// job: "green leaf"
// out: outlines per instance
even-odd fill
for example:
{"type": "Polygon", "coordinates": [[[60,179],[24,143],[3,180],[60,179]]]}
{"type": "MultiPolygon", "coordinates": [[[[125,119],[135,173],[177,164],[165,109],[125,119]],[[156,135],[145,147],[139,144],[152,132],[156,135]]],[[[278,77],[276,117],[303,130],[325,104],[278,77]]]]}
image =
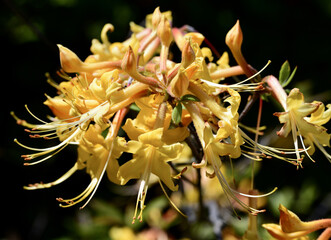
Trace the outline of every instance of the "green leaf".
{"type": "Polygon", "coordinates": [[[286,60],[283,64],[280,70],[279,75],[279,81],[281,84],[282,85],[288,78],[290,74],[290,65],[288,61],[286,60]]]}
{"type": "Polygon", "coordinates": [[[140,110],[140,108],[134,103],[132,103],[129,108],[131,109],[129,110],[131,110],[139,112],[140,110]]]}
{"type": "Polygon", "coordinates": [[[107,138],[105,137],[107,136],[109,131],[109,127],[107,128],[106,129],[102,131],[101,136],[102,134],[103,138],[107,138]]]}
{"type": "Polygon", "coordinates": [[[287,78],[286,82],[284,82],[281,84],[283,88],[287,86],[292,80],[296,72],[297,68],[296,66],[295,68],[288,79],[287,78]]]}
{"type": "Polygon", "coordinates": [[[182,102],[187,102],[189,101],[198,102],[200,101],[199,98],[196,97],[196,96],[189,94],[182,96],[181,99],[182,102]]]}
{"type": "Polygon", "coordinates": [[[177,125],[181,122],[182,110],[182,104],[180,103],[179,102],[173,110],[172,113],[172,121],[175,122],[173,123],[177,125]]]}

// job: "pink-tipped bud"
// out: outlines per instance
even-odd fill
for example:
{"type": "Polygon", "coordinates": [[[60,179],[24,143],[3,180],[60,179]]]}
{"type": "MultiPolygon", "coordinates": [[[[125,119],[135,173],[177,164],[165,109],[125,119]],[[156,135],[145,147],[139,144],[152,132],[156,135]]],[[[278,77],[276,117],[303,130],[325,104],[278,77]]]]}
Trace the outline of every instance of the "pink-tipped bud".
{"type": "Polygon", "coordinates": [[[166,17],[163,14],[159,24],[157,28],[157,34],[160,39],[162,44],[165,46],[169,47],[173,39],[172,31],[171,28],[170,24],[166,17]]]}

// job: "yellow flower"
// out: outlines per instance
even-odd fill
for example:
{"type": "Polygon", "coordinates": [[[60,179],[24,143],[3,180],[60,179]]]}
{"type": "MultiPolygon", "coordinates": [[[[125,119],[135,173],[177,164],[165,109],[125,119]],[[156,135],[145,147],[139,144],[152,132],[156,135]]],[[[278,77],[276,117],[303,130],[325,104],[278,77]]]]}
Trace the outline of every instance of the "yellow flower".
{"type": "Polygon", "coordinates": [[[85,204],[81,208],[85,207],[92,198],[98,187],[105,172],[107,172],[109,179],[115,183],[119,184],[120,182],[117,178],[117,172],[119,168],[117,160],[126,149],[126,143],[124,138],[114,138],[111,128],[108,135],[105,139],[101,134],[102,130],[99,125],[90,125],[79,144],[78,151],[78,158],[77,162],[78,166],[82,166],[86,167],[86,172],[91,176],[91,182],[83,192],[77,196],[71,199],[66,199],[58,198],[61,207],[69,207],[78,203],[89,197],[85,204]]]}
{"type": "Polygon", "coordinates": [[[235,201],[246,210],[254,215],[258,213],[263,211],[255,209],[242,202],[236,195],[237,194],[248,197],[260,197],[265,196],[270,194],[254,196],[250,195],[242,194],[237,192],[231,188],[221,170],[222,162],[219,156],[229,156],[235,158],[239,157],[241,153],[239,146],[237,147],[235,143],[222,142],[216,139],[209,124],[204,122],[201,116],[197,107],[194,103],[188,103],[184,105],[190,113],[204,152],[204,157],[201,163],[195,164],[197,163],[192,164],[193,166],[198,168],[205,167],[208,163],[212,166],[214,173],[208,175],[212,176],[216,176],[222,188],[228,199],[232,199],[235,201]]]}
{"type": "Polygon", "coordinates": [[[297,88],[293,88],[286,99],[286,105],[284,108],[286,112],[276,113],[274,115],[278,116],[280,122],[285,124],[277,134],[282,137],[287,137],[290,132],[292,132],[298,162],[301,163],[301,158],[299,154],[299,149],[298,138],[299,138],[307,155],[311,158],[310,155],[314,153],[315,149],[314,145],[316,145],[324,154],[331,163],[331,157],[322,146],[326,146],[330,147],[330,134],[327,133],[327,129],[321,125],[329,121],[331,117],[331,111],[329,108],[326,112],[323,103],[315,101],[312,103],[305,103],[303,94],[297,88]],[[310,148],[308,149],[305,147],[307,144],[310,148]]]}
{"type": "MultiPolygon", "coordinates": [[[[101,126],[97,124],[93,125],[89,125],[86,131],[79,128],[75,131],[80,131],[81,138],[77,139],[79,145],[78,150],[78,159],[74,166],[65,174],[55,181],[48,183],[43,183],[31,184],[24,189],[31,190],[50,187],[61,183],[71,176],[76,171],[86,168],[86,172],[90,175],[91,181],[87,188],[79,195],[71,199],[66,199],[58,198],[57,200],[63,204],[59,206],[66,207],[74,205],[82,201],[89,196],[90,197],[83,207],[88,203],[93,196],[105,172],[107,173],[110,180],[118,184],[120,183],[117,177],[117,173],[119,166],[117,160],[126,148],[126,141],[122,138],[115,138],[119,128],[120,120],[118,119],[123,118],[119,112],[115,118],[105,139],[101,134],[102,130],[101,126]]],[[[72,137],[70,136],[59,145],[68,144],[72,137]]],[[[30,157],[35,157],[31,153],[30,157]]],[[[40,162],[41,160],[35,163],[33,164],[40,162]]]]}
{"type": "MultiPolygon", "coordinates": [[[[140,108],[140,112],[138,114],[135,119],[127,119],[123,129],[128,135],[131,140],[138,140],[139,135],[147,132],[153,130],[156,120],[159,107],[162,102],[164,97],[159,94],[152,94],[152,95],[135,100],[136,105],[140,108]]],[[[169,129],[171,118],[172,107],[168,104],[166,104],[166,112],[163,121],[163,130],[162,139],[166,144],[170,144],[183,141],[189,134],[185,124],[184,123],[184,127],[180,127],[169,129]]],[[[183,116],[185,113],[183,110],[183,116]]],[[[185,116],[182,118],[185,119],[185,116]]]]}
{"type": "Polygon", "coordinates": [[[163,128],[159,128],[140,135],[137,141],[132,140],[127,143],[128,152],[133,154],[133,159],[120,166],[118,176],[122,185],[126,184],[131,179],[140,179],[141,182],[138,194],[136,208],[133,220],[136,220],[138,205],[140,206],[140,212],[138,216],[138,220],[142,220],[142,212],[145,206],[144,202],[146,197],[149,181],[151,174],[156,175],[170,190],[175,191],[179,187],[174,185],[172,178],[170,165],[167,162],[171,161],[179,157],[183,147],[179,142],[171,145],[166,145],[162,140],[163,128]]]}
{"type": "MultiPolygon", "coordinates": [[[[13,140],[22,147],[32,151],[35,151],[36,153],[21,155],[24,159],[29,161],[36,158],[44,156],[43,158],[37,161],[33,162],[28,162],[24,165],[33,165],[47,160],[59,152],[69,144],[75,144],[80,141],[82,135],[88,127],[89,123],[93,120],[96,122],[102,122],[101,118],[103,117],[104,109],[108,109],[108,102],[105,102],[85,113],[71,118],[62,120],[52,119],[54,121],[48,122],[43,121],[36,117],[29,111],[30,114],[43,124],[30,124],[25,121],[20,119],[12,112],[12,116],[16,119],[18,124],[30,128],[31,130],[26,129],[26,131],[30,133],[32,138],[42,138],[46,139],[59,138],[60,142],[59,144],[52,147],[44,148],[35,148],[29,147],[21,143],[17,139],[13,140]]],[[[104,122],[101,126],[105,126],[104,122]]]]}

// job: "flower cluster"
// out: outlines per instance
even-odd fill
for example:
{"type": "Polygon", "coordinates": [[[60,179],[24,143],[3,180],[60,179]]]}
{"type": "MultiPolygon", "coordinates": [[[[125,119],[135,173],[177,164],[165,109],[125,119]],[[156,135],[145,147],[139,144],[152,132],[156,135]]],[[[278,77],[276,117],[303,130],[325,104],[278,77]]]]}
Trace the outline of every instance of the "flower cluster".
{"type": "Polygon", "coordinates": [[[25,121],[12,114],[19,124],[26,127],[31,137],[49,139],[58,138],[60,144],[47,148],[35,148],[29,147],[16,140],[19,145],[34,152],[22,156],[26,165],[33,165],[49,159],[70,144],[77,145],[78,157],[76,162],[70,170],[54,182],[31,184],[24,188],[29,189],[49,188],[68,179],[76,170],[84,170],[91,176],[91,182],[81,194],[70,199],[58,198],[61,207],[68,207],[84,201],[83,208],[94,195],[105,172],[111,182],[125,186],[130,179],[140,179],[134,219],[142,220],[142,212],[145,206],[145,199],[152,176],[156,176],[163,189],[163,184],[172,191],[178,190],[178,179],[185,174],[185,169],[178,169],[175,163],[181,160],[183,152],[188,153],[187,166],[195,168],[208,168],[208,178],[216,177],[228,199],[235,202],[254,215],[262,211],[252,207],[241,200],[243,196],[252,198],[266,195],[251,195],[240,193],[231,187],[221,170],[223,159],[245,157],[254,161],[272,157],[287,161],[296,165],[301,165],[302,159],[301,153],[312,154],[316,146],[330,159],[323,146],[329,146],[330,137],[323,125],[331,118],[331,109],[326,110],[321,102],[304,103],[303,96],[298,89],[294,89],[287,95],[276,78],[272,76],[261,78],[261,71],[257,71],[247,63],[241,52],[243,35],[238,21],[226,36],[226,43],[238,65],[230,67],[228,53],[219,54],[209,45],[203,46],[205,36],[186,25],[180,28],[173,27],[171,12],[161,12],[157,7],[153,14],[147,15],[145,27],[130,22],[132,35],[123,42],[110,42],[107,35],[115,29],[111,24],[106,24],[101,33],[101,41],[93,39],[90,54],[83,62],[74,52],[59,44],[61,67],[59,74],[64,80],[60,84],[49,78],[49,83],[57,89],[58,95],[54,97],[47,96],[45,103],[55,115],[48,122],[42,121],[30,112],[40,123],[32,124],[25,121]],[[285,137],[292,131],[295,149],[280,149],[262,145],[251,139],[239,122],[257,98],[269,91],[284,107],[285,112],[276,114],[284,125],[278,134],[285,137]],[[250,92],[252,96],[240,115],[241,92],[250,92]],[[177,62],[172,57],[171,47],[177,47],[182,54],[177,62]],[[231,83],[232,77],[244,75],[248,78],[240,82],[231,83]],[[129,153],[132,159],[126,159],[122,165],[118,161],[124,153],[129,153]],[[298,136],[302,143],[302,150],[298,144],[298,136]]]}

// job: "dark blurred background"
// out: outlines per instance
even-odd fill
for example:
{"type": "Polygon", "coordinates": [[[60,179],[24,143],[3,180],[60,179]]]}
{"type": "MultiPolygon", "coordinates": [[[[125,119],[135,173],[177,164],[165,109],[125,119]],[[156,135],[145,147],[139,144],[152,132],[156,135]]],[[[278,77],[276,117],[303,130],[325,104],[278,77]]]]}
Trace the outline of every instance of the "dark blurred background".
{"type": "MultiPolygon", "coordinates": [[[[104,24],[109,22],[115,26],[115,30],[110,36],[110,42],[123,41],[129,34],[129,22],[141,23],[147,14],[152,13],[157,5],[162,11],[171,10],[173,14],[173,25],[179,27],[185,24],[189,24],[205,35],[212,44],[221,52],[228,50],[224,41],[226,33],[239,18],[244,35],[243,52],[249,63],[257,69],[262,68],[270,59],[272,63],[264,73],[278,75],[280,67],[285,60],[289,60],[292,67],[298,66],[297,74],[289,87],[299,87],[306,95],[307,102],[313,99],[331,103],[330,82],[331,56],[331,0],[276,0],[268,1],[258,0],[226,1],[196,0],[184,1],[120,0],[93,0],[2,0],[0,9],[1,59],[1,90],[1,130],[0,147],[1,169],[1,214],[0,239],[96,239],[83,234],[84,230],[75,228],[73,222],[86,222],[86,215],[90,214],[89,209],[83,214],[76,207],[65,209],[60,208],[54,198],[76,196],[89,182],[89,178],[83,173],[79,173],[63,184],[50,189],[35,191],[24,191],[23,186],[34,182],[55,180],[74,164],[76,157],[75,149],[68,148],[47,162],[36,166],[24,167],[20,155],[28,153],[14,143],[12,139],[17,138],[28,145],[46,147],[41,141],[30,140],[22,127],[16,125],[9,113],[13,110],[20,117],[34,122],[24,108],[25,103],[39,117],[45,120],[50,111],[42,104],[45,99],[44,92],[53,97],[57,92],[46,83],[45,72],[55,75],[60,66],[56,44],[60,43],[74,51],[82,60],[90,54],[90,45],[93,38],[100,38],[100,33],[104,24]]],[[[299,189],[308,190],[308,196],[315,195],[303,215],[307,218],[324,217],[330,216],[330,175],[331,165],[323,155],[316,153],[314,165],[307,159],[303,169],[298,171],[288,164],[276,160],[264,161],[257,177],[257,186],[267,191],[275,186],[286,187],[285,196],[291,196],[291,206],[295,206],[300,195],[299,189]]],[[[108,181],[104,179],[95,197],[111,201],[112,194],[108,192],[108,181]]],[[[273,110],[266,111],[270,116],[264,116],[261,124],[277,124],[277,119],[271,115],[273,110]]],[[[100,235],[107,234],[102,228],[100,235]]],[[[231,59],[232,66],[235,60],[231,59]]]]}

